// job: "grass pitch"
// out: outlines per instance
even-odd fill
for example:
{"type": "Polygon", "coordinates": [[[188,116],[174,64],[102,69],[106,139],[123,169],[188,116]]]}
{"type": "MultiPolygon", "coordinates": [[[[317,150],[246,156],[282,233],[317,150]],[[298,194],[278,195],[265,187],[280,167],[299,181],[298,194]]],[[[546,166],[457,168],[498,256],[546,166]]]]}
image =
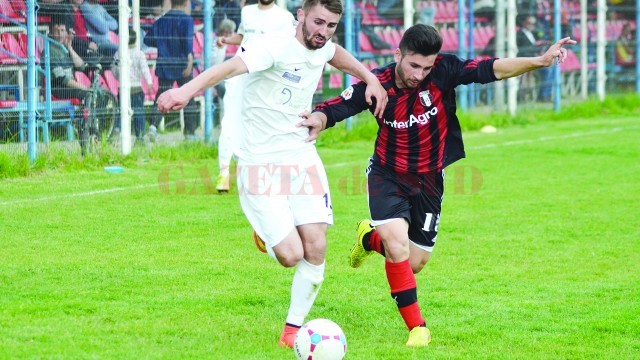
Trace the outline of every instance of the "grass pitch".
{"type": "MultiPolygon", "coordinates": [[[[501,129],[496,134],[465,133],[468,158],[451,166],[447,172],[445,199],[435,254],[418,278],[419,301],[434,338],[428,349],[405,349],[407,332],[388,291],[382,258],[374,254],[359,270],[348,268],[346,257],[354,239],[356,221],[367,216],[364,170],[374,142],[352,142],[319,149],[331,181],[335,223],[328,231],[329,245],[325,282],[309,318],[326,317],[341,325],[348,339],[347,359],[625,359],[640,358],[640,144],[640,124],[635,116],[547,123],[501,129]]],[[[275,346],[287,311],[293,270],[282,268],[253,247],[251,230],[240,209],[236,193],[222,196],[213,193],[216,165],[213,160],[181,161],[156,160],[128,167],[122,175],[98,171],[56,171],[29,177],[1,181],[0,199],[0,358],[106,358],[293,359],[293,353],[275,346]]]]}

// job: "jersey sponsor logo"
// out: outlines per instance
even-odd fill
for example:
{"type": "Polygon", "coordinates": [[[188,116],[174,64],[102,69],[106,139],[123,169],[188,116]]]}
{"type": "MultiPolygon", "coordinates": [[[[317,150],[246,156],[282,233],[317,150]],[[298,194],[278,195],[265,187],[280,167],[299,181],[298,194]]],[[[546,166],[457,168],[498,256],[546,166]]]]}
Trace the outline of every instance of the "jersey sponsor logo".
{"type": "Polygon", "coordinates": [[[293,74],[289,72],[284,72],[284,73],[282,76],[283,78],[295,83],[299,83],[301,79],[301,76],[293,74]]]}
{"type": "Polygon", "coordinates": [[[432,117],[438,114],[438,107],[434,107],[420,115],[411,114],[408,120],[402,121],[394,120],[392,121],[384,120],[384,123],[388,126],[398,129],[402,129],[409,128],[415,125],[427,125],[431,118],[432,117]]]}
{"type": "Polygon", "coordinates": [[[343,91],[340,95],[344,100],[349,100],[352,96],[354,91],[352,85],[344,90],[343,91]]]}
{"type": "Polygon", "coordinates": [[[302,69],[303,68],[294,68],[294,72],[296,72],[302,69]]]}
{"type": "Polygon", "coordinates": [[[432,104],[432,99],[429,90],[426,90],[419,93],[419,97],[422,105],[426,107],[430,107],[432,104]]]}

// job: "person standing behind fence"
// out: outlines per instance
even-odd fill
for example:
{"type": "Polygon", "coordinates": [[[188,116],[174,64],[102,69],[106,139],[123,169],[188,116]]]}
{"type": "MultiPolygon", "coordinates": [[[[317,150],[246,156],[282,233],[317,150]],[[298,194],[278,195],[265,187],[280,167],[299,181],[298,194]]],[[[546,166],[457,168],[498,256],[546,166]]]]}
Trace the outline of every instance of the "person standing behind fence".
{"type": "MultiPolygon", "coordinates": [[[[193,47],[194,21],[185,11],[185,7],[189,5],[188,0],[171,0],[172,9],[155,21],[152,28],[145,36],[144,43],[148,46],[157,48],[158,52],[155,72],[159,81],[159,87],[156,98],[165,91],[172,88],[175,81],[180,87],[192,79],[193,61],[193,47]]],[[[184,136],[190,140],[195,138],[195,131],[197,127],[197,111],[195,103],[192,98],[184,110],[184,136]]],[[[149,129],[149,138],[153,143],[157,136],[157,127],[162,115],[155,109],[149,129]]]]}
{"type": "MultiPolygon", "coordinates": [[[[539,55],[545,50],[542,46],[548,43],[543,40],[543,36],[536,30],[537,20],[535,16],[531,15],[524,15],[520,24],[520,28],[516,34],[516,41],[518,49],[517,57],[534,57],[539,55]]],[[[521,81],[521,99],[523,91],[527,91],[527,89],[536,85],[534,79],[538,82],[537,87],[539,88],[538,101],[551,101],[552,85],[551,73],[550,69],[545,67],[535,72],[523,75],[521,81]]]]}
{"type": "MultiPolygon", "coordinates": [[[[224,19],[218,27],[217,34],[218,37],[227,37],[233,34],[236,29],[236,25],[234,21],[230,19],[224,19]]],[[[219,64],[225,61],[227,57],[226,54],[227,47],[226,44],[221,47],[216,47],[214,54],[214,58],[213,65],[219,64]]],[[[217,95],[217,99],[219,108],[219,112],[224,111],[223,107],[219,106],[226,93],[226,89],[225,82],[221,82],[221,83],[215,86],[215,88],[217,95]]]]}
{"type": "MultiPolygon", "coordinates": [[[[274,0],[260,0],[258,4],[248,5],[242,8],[240,25],[237,33],[227,37],[222,36],[217,39],[217,46],[221,47],[230,44],[237,45],[244,45],[254,36],[258,34],[273,36],[293,36],[295,32],[294,21],[292,14],[276,5],[274,0]]],[[[229,192],[229,170],[230,162],[238,142],[238,137],[242,135],[238,129],[244,89],[249,75],[243,75],[225,81],[224,112],[221,123],[221,131],[218,144],[219,152],[219,173],[216,185],[217,192],[229,192]]],[[[236,55],[244,51],[241,46],[236,55]]]]}
{"type": "MultiPolygon", "coordinates": [[[[151,92],[152,84],[152,79],[148,64],[144,53],[136,46],[137,34],[135,30],[129,29],[129,44],[130,69],[129,73],[131,106],[133,110],[133,116],[134,130],[136,138],[136,143],[143,144],[144,142],[143,138],[145,134],[145,122],[144,101],[145,96],[141,81],[142,78],[147,84],[147,88],[151,92]]],[[[114,56],[115,62],[112,68],[114,75],[119,78],[120,77],[119,64],[120,55],[118,50],[114,56]]],[[[116,124],[116,135],[120,130],[120,117],[118,117],[116,124]]]]}

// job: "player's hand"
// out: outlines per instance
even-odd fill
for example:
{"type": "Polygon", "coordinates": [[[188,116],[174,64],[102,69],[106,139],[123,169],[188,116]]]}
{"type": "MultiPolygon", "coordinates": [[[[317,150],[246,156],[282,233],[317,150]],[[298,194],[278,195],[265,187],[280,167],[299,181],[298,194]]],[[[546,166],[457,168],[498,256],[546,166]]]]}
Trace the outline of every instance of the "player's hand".
{"type": "Polygon", "coordinates": [[[226,38],[221,36],[222,37],[218,37],[216,41],[216,46],[219,48],[223,47],[226,43],[226,38]]]}
{"type": "Polygon", "coordinates": [[[320,116],[316,113],[310,113],[305,111],[298,116],[304,119],[304,120],[296,124],[296,127],[307,127],[309,130],[309,136],[304,140],[307,142],[311,142],[317,139],[318,135],[322,130],[324,125],[322,120],[320,116]]]}
{"type": "Polygon", "coordinates": [[[387,93],[383,86],[377,81],[372,83],[368,83],[365,93],[365,97],[366,101],[369,105],[373,105],[373,97],[376,101],[376,104],[374,112],[374,116],[377,118],[383,117],[384,111],[388,101],[387,93]]]}
{"type": "Polygon", "coordinates": [[[551,66],[556,58],[558,64],[562,64],[566,60],[567,56],[567,50],[562,46],[569,45],[574,45],[578,43],[569,37],[565,38],[561,39],[550,47],[541,57],[543,63],[545,67],[551,66]]]}
{"type": "Polygon", "coordinates": [[[182,109],[187,105],[190,99],[180,88],[175,89],[171,89],[164,92],[159,96],[157,102],[158,110],[163,113],[172,110],[174,111],[182,109]]]}

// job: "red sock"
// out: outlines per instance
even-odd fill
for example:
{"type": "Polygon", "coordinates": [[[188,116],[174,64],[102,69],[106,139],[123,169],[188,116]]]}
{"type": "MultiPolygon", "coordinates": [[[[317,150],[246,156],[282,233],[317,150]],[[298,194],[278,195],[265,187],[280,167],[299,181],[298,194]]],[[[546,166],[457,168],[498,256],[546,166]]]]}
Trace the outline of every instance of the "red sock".
{"type": "Polygon", "coordinates": [[[398,263],[394,263],[387,261],[385,263],[385,268],[391,291],[391,295],[398,307],[399,311],[409,330],[419,326],[425,326],[425,321],[420,312],[420,308],[417,302],[417,296],[415,275],[413,273],[408,259],[398,263]]]}
{"type": "Polygon", "coordinates": [[[363,239],[363,247],[367,250],[372,250],[384,256],[385,256],[385,253],[384,246],[380,237],[376,230],[374,230],[370,233],[369,233],[367,238],[363,239]]]}

